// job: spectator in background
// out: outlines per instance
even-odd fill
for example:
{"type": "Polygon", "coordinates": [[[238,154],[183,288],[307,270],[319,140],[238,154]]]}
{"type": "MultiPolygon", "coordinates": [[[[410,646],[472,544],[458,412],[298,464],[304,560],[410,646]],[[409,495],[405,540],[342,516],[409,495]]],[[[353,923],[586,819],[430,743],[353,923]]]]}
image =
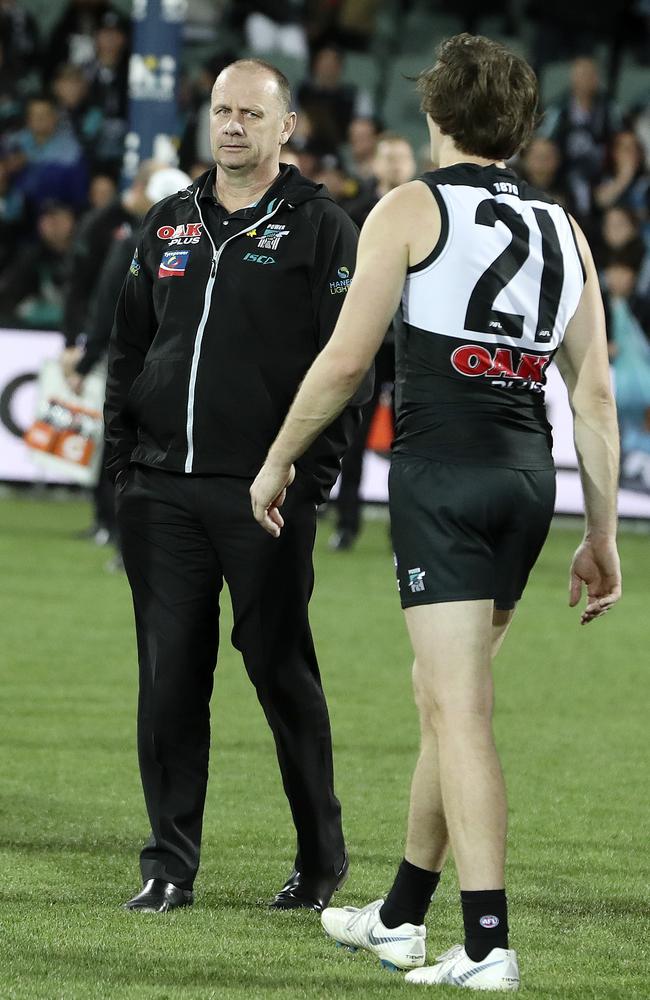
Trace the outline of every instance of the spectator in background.
{"type": "Polygon", "coordinates": [[[562,179],[561,156],[559,148],[556,143],[542,136],[536,136],[521,155],[518,173],[531,185],[547,193],[568,211],[573,212],[570,193],[562,179]]]}
{"type": "Polygon", "coordinates": [[[74,134],[87,156],[92,154],[94,141],[100,128],[102,116],[100,110],[89,106],[89,87],[87,78],[82,68],[71,64],[62,64],[57,70],[51,84],[51,92],[57,103],[61,124],[68,127],[74,134]]]}
{"type": "Polygon", "coordinates": [[[310,77],[301,83],[297,91],[297,103],[300,111],[308,114],[312,129],[312,139],[331,151],[335,151],[345,141],[350,123],[354,117],[370,117],[373,111],[372,102],[368,94],[353,84],[343,82],[344,54],[336,45],[326,44],[312,54],[310,77]]]}
{"type": "Polygon", "coordinates": [[[89,209],[94,210],[103,209],[113,201],[117,195],[117,184],[114,178],[110,175],[100,173],[93,176],[90,183],[88,195],[89,209]]]}
{"type": "Polygon", "coordinates": [[[548,63],[578,56],[591,56],[599,43],[607,43],[611,46],[618,37],[618,30],[623,14],[623,8],[632,6],[623,0],[609,0],[605,3],[592,0],[573,0],[569,3],[564,0],[528,0],[526,13],[535,27],[532,39],[532,65],[538,76],[542,68],[548,63]]]}
{"type": "Polygon", "coordinates": [[[576,213],[581,220],[588,220],[593,211],[592,188],[600,179],[604,165],[606,149],[612,137],[622,124],[619,112],[601,89],[597,64],[593,58],[579,57],[573,63],[571,74],[571,90],[565,100],[549,109],[539,133],[552,140],[559,146],[563,165],[563,179],[569,191],[576,213]]]}
{"type": "Polygon", "coordinates": [[[93,137],[93,164],[104,169],[119,171],[123,155],[123,142],[127,127],[128,60],[128,29],[123,19],[113,12],[102,14],[95,35],[96,58],[84,69],[88,80],[88,104],[100,114],[97,131],[93,137]]]}
{"type": "Polygon", "coordinates": [[[308,37],[313,48],[327,40],[334,40],[347,50],[366,51],[370,48],[374,36],[376,17],[382,5],[382,0],[338,0],[328,3],[312,0],[307,5],[308,10],[306,20],[308,37]]]}
{"type": "Polygon", "coordinates": [[[39,68],[40,47],[38,29],[35,18],[23,5],[11,0],[0,0],[0,41],[5,51],[5,64],[17,81],[39,68]]]}
{"type": "Polygon", "coordinates": [[[103,15],[111,10],[111,5],[103,0],[69,0],[61,16],[52,30],[43,60],[44,80],[51,79],[57,66],[62,63],[85,66],[91,63],[95,56],[95,44],[96,32],[103,15]]]}
{"type": "MultiPolygon", "coordinates": [[[[81,220],[67,261],[63,316],[61,328],[65,344],[61,359],[63,372],[68,381],[79,372],[78,366],[84,357],[83,340],[89,331],[92,320],[92,307],[98,294],[100,277],[106,260],[116,240],[129,238],[153,203],[147,196],[147,187],[152,176],[165,165],[146,160],[140,167],[130,186],[104,207],[90,212],[81,220]]],[[[92,539],[98,544],[105,544],[111,541],[115,530],[112,486],[103,472],[93,493],[94,522],[89,528],[80,532],[78,537],[92,539]]],[[[105,321],[106,317],[100,315],[99,320],[105,321]]],[[[111,324],[114,309],[110,313],[111,324]]]]}
{"type": "Polygon", "coordinates": [[[380,120],[374,117],[359,117],[352,120],[348,128],[347,138],[348,142],[348,154],[347,161],[350,172],[361,180],[367,180],[371,178],[373,173],[373,165],[380,133],[383,129],[380,120]]]}
{"type": "Polygon", "coordinates": [[[237,7],[247,9],[244,25],[246,44],[256,56],[264,58],[276,52],[298,59],[308,60],[308,48],[304,25],[305,5],[304,0],[259,0],[252,2],[237,3],[237,7]]]}
{"type": "Polygon", "coordinates": [[[87,169],[81,146],[67,123],[62,119],[55,101],[49,94],[31,97],[27,102],[25,127],[8,138],[5,163],[11,178],[11,193],[22,200],[24,215],[38,214],[43,202],[53,199],[64,202],[76,209],[85,205],[88,185],[87,169]]]}
{"type": "Polygon", "coordinates": [[[650,342],[633,308],[633,298],[637,275],[633,265],[623,252],[611,258],[605,270],[605,285],[609,294],[610,350],[613,364],[616,399],[621,437],[623,475],[632,478],[636,475],[644,483],[646,490],[650,485],[650,342]]]}
{"type": "Polygon", "coordinates": [[[600,235],[600,240],[594,246],[596,264],[600,271],[614,255],[623,250],[636,269],[641,268],[646,252],[645,244],[641,236],[638,218],[632,210],[623,206],[615,205],[605,211],[602,220],[600,235]]]}
{"type": "Polygon", "coordinates": [[[68,376],[68,382],[75,392],[81,392],[83,380],[92,369],[106,354],[112,327],[115,308],[123,282],[135,253],[141,220],[154,204],[189,185],[192,181],[187,174],[175,168],[149,164],[143,175],[148,178],[142,194],[141,177],[137,182],[136,192],[127,201],[133,209],[131,222],[122,222],[111,235],[111,240],[102,259],[99,275],[94,293],[88,305],[87,330],[84,347],[75,364],[73,372],[68,376]]]}
{"type": "Polygon", "coordinates": [[[9,131],[14,131],[20,127],[23,108],[22,96],[20,90],[20,78],[16,76],[11,66],[11,62],[8,56],[8,43],[0,32],[0,136],[9,131]]]}
{"type": "Polygon", "coordinates": [[[335,201],[350,215],[350,207],[359,195],[360,187],[358,180],[348,174],[339,153],[326,153],[319,158],[310,178],[317,183],[324,184],[335,201]]]}
{"type": "Polygon", "coordinates": [[[645,169],[644,150],[633,130],[626,130],[617,133],[612,139],[603,180],[594,190],[594,201],[602,211],[615,205],[628,208],[636,213],[638,218],[645,218],[647,211],[650,180],[645,169]]]}
{"type": "Polygon", "coordinates": [[[361,228],[371,210],[385,194],[404,183],[413,179],[416,174],[416,162],[412,147],[408,140],[396,133],[385,132],[379,137],[372,165],[372,174],[354,201],[346,208],[354,222],[361,228]]]}
{"type": "Polygon", "coordinates": [[[62,321],[66,258],[72,243],[75,221],[74,214],[67,204],[43,202],[37,222],[37,239],[35,243],[25,244],[3,271],[0,281],[0,321],[6,325],[46,329],[58,329],[62,321]]]}
{"type": "Polygon", "coordinates": [[[62,362],[65,374],[69,375],[84,352],[79,342],[86,329],[89,309],[104,262],[116,232],[122,227],[135,228],[150,206],[146,196],[146,188],[151,176],[165,165],[146,160],[140,167],[130,186],[102,208],[90,211],[82,219],[76,231],[74,243],[68,260],[65,305],[62,328],[65,346],[62,362]]]}

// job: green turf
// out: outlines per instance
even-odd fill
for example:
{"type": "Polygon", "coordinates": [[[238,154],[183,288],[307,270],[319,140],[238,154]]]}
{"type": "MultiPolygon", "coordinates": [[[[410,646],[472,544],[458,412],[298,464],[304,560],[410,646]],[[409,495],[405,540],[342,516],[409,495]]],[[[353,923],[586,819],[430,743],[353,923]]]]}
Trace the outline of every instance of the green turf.
{"type": "MultiPolygon", "coordinates": [[[[130,598],[125,580],[103,572],[107,552],[69,537],[89,516],[82,502],[0,501],[1,766],[0,993],[1,1000],[207,1000],[211,998],[394,997],[412,992],[400,976],[387,973],[368,955],[339,952],[324,938],[314,914],[267,914],[262,904],[283,882],[291,866],[293,839],[270,737],[238,657],[228,646],[227,613],[214,702],[212,772],[206,816],[203,857],[194,909],[162,917],[126,914],[118,906],[138,886],[137,853],[146,828],[134,750],[135,670],[130,598]]],[[[576,531],[554,529],[497,664],[497,730],[511,801],[508,885],[513,946],[519,950],[524,995],[531,998],[646,998],[650,995],[644,907],[648,889],[647,833],[650,826],[642,757],[647,743],[647,591],[650,536],[625,535],[621,542],[626,588],[625,601],[604,620],[580,629],[577,612],[567,609],[564,585],[576,531]]],[[[352,862],[352,875],[338,902],[361,904],[385,891],[401,853],[409,777],[416,750],[416,722],[410,694],[408,648],[397,600],[385,524],[370,523],[354,553],[336,554],[326,551],[327,524],[320,529],[313,621],[333,722],[338,786],[352,862]]],[[[457,882],[450,866],[428,919],[430,958],[460,939],[457,882]]]]}

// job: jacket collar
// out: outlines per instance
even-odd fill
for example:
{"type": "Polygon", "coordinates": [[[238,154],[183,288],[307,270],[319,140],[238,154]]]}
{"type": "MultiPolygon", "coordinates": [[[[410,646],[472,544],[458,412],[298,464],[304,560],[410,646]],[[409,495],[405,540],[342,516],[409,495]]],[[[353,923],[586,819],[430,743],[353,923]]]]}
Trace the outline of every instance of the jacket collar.
{"type": "MultiPolygon", "coordinates": [[[[324,185],[315,183],[302,175],[295,166],[280,163],[280,173],[269,188],[259,200],[256,206],[240,210],[235,215],[241,214],[247,219],[250,214],[259,213],[260,209],[272,210],[274,198],[281,196],[294,207],[312,199],[325,199],[331,201],[331,196],[324,185]],[[267,208],[271,203],[271,209],[267,208]]],[[[199,200],[207,201],[220,210],[225,211],[214,198],[214,186],[216,167],[197,178],[193,186],[198,192],[199,200]]]]}
{"type": "MultiPolygon", "coordinates": [[[[248,216],[258,212],[260,207],[264,207],[268,212],[272,209],[272,204],[285,186],[290,175],[292,169],[289,165],[281,164],[280,172],[272,184],[255,204],[229,214],[248,216]],[[271,208],[267,209],[268,204],[271,208]]],[[[223,212],[227,210],[215,198],[214,191],[216,167],[213,167],[208,173],[200,189],[199,201],[208,201],[220,208],[223,212]]]]}

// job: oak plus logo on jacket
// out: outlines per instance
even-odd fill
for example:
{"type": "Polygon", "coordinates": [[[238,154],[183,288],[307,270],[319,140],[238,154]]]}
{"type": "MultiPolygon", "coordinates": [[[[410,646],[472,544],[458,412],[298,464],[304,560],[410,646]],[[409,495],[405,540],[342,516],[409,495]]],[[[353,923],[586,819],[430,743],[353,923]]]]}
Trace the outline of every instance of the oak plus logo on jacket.
{"type": "Polygon", "coordinates": [[[180,245],[195,244],[199,242],[202,235],[203,224],[200,222],[193,223],[181,224],[176,226],[164,225],[158,228],[157,235],[159,239],[167,241],[169,246],[180,245]]]}
{"type": "Polygon", "coordinates": [[[158,278],[175,277],[184,276],[190,251],[168,251],[163,254],[159,267],[158,274],[158,278]]]}

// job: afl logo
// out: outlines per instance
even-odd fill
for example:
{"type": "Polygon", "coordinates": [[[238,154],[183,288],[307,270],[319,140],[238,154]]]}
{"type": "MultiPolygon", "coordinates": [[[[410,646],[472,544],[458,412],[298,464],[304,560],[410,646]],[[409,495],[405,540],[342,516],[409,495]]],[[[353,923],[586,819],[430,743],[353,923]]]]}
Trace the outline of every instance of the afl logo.
{"type": "Polygon", "coordinates": [[[499,925],[499,918],[494,915],[485,915],[480,918],[479,922],[481,926],[487,929],[494,928],[499,925]]]}

